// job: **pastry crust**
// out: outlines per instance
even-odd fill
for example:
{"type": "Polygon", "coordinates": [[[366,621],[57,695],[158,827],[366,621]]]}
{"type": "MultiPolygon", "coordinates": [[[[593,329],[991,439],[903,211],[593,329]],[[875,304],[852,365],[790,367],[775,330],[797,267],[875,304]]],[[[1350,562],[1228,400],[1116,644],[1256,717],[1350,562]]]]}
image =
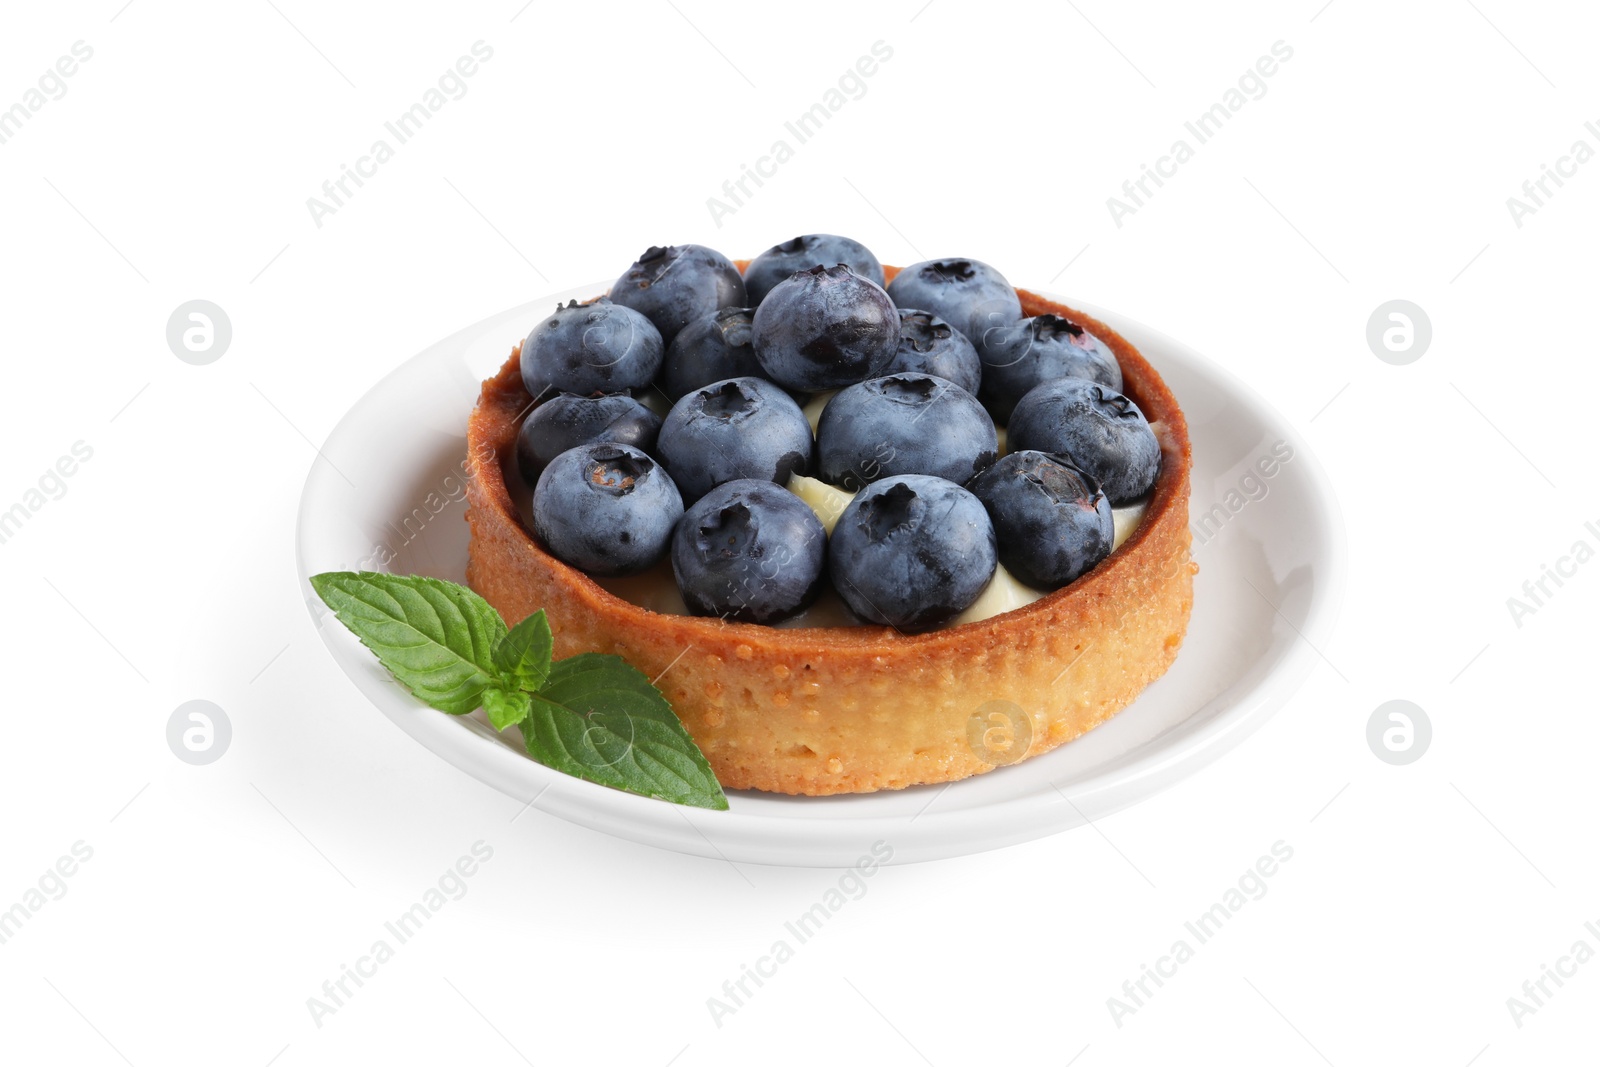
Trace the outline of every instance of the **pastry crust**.
{"type": "Polygon", "coordinates": [[[1031,604],[989,619],[917,635],[877,626],[780,628],[655,612],[623,600],[545,552],[520,520],[503,473],[515,463],[516,432],[530,401],[521,379],[517,351],[485,385],[469,423],[469,583],[512,625],[541,607],[550,618],[558,658],[586,651],[617,653],[654,680],[698,743],[724,787],[818,796],[954,781],[1018,760],[1017,747],[1029,758],[1078,737],[1123,708],[1173,663],[1189,622],[1194,572],[1188,518],[1191,454],[1184,414],[1156,371],[1132,345],[1102,322],[1019,289],[1024,315],[1058,313],[1081,323],[1113,349],[1122,367],[1125,390],[1149,419],[1162,445],[1162,465],[1146,515],[1126,542],[1087,575],[1031,604]],[[984,704],[1008,701],[1022,710],[1014,730],[984,704]]]}

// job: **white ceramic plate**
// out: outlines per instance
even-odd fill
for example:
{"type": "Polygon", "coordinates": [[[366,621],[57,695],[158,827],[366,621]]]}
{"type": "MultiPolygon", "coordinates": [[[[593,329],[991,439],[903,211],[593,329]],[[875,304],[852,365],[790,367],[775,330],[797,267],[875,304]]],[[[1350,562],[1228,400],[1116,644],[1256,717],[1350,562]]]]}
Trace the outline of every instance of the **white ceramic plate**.
{"type": "Polygon", "coordinates": [[[361,398],[332,432],[304,487],[298,523],[298,565],[304,593],[328,650],[365,696],[395,724],[463,771],[545,812],[620,837],[690,854],[756,863],[830,867],[850,866],[880,841],[893,850],[892,862],[917,862],[993,849],[1077,827],[1144,799],[1202,768],[1236,745],[1288,699],[1310,670],[1331,629],[1343,584],[1345,557],[1342,517],[1324,472],[1291,427],[1240,381],[1180,343],[1108,311],[1074,303],[1122,332],[1159,369],[1188,416],[1194,451],[1191,507],[1198,572],[1193,618],[1174,667],[1110,722],[1050,753],[957,783],[856,796],[797,798],[751,792],[731,794],[729,812],[702,811],[633,796],[555,773],[526,758],[516,730],[499,737],[476,715],[460,719],[429,709],[409,695],[317,600],[303,580],[323,570],[376,569],[463,581],[468,545],[463,500],[466,421],[481,384],[554,301],[593,296],[606,288],[599,283],[507,311],[449,337],[404,363],[361,398]],[[1266,479],[1255,465],[1286,445],[1294,454],[1266,479]]]}

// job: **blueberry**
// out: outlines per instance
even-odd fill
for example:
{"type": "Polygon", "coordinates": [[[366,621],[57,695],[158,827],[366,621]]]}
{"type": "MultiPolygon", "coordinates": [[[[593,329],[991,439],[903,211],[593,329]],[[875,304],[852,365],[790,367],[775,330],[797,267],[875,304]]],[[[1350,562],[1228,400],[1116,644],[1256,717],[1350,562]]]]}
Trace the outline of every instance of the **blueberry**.
{"type": "Polygon", "coordinates": [[[798,271],[817,266],[846,265],[859,275],[880,287],[884,286],[884,272],[877,258],[863,245],[849,238],[826,234],[811,234],[799,236],[771,248],[752,259],[744,272],[744,280],[750,305],[758,306],[776,285],[798,271]]]}
{"type": "Polygon", "coordinates": [[[715,487],[686,511],[674,534],[671,555],[674,573],[684,601],[693,613],[762,624],[779,622],[808,607],[821,589],[827,537],[824,527],[810,507],[787,489],[761,479],[738,479],[715,487]]]}
{"type": "Polygon", "coordinates": [[[733,480],[755,478],[783,484],[794,473],[804,473],[808,469],[813,443],[811,428],[798,404],[778,386],[756,377],[727,379],[691,392],[675,403],[662,425],[656,451],[687,500],[696,501],[716,485],[733,480]]]}
{"type": "Polygon", "coordinates": [[[841,265],[813,267],[793,274],[775,286],[757,309],[753,321],[753,342],[759,363],[772,381],[798,392],[814,392],[839,388],[881,375],[893,357],[899,342],[899,316],[884,289],[841,265]]]}
{"type": "Polygon", "coordinates": [[[1123,383],[1119,364],[1109,348],[1079,324],[1053,314],[1045,314],[1006,326],[989,329],[977,347],[982,361],[982,386],[979,394],[999,422],[1005,422],[1022,396],[1043,382],[1068,377],[1091,379],[1119,391],[1123,383]]]}
{"type": "Polygon", "coordinates": [[[947,379],[968,392],[977,395],[980,389],[982,365],[978,352],[966,336],[943,319],[929,312],[908,308],[899,308],[900,344],[885,373],[912,372],[931,374],[947,379]]]}
{"type": "Polygon", "coordinates": [[[1113,505],[1129,504],[1148,491],[1156,479],[1161,459],[1160,445],[1141,411],[1129,398],[1105,385],[1082,378],[1064,378],[1038,385],[1020,400],[1010,418],[1007,446],[1013,451],[1035,450],[1067,456],[1075,466],[1099,482],[1113,505]]]}
{"type": "Polygon", "coordinates": [[[574,301],[558,308],[534,327],[523,345],[520,358],[521,373],[528,392],[537,399],[554,391],[578,394],[613,393],[646,385],[654,379],[663,359],[664,347],[661,335],[646,317],[631,309],[603,299],[585,306],[574,301]]]}
{"type": "Polygon", "coordinates": [[[904,632],[921,632],[947,621],[971,605],[985,589],[997,569],[996,531],[980,500],[959,485],[933,476],[900,475],[873,483],[855,497],[840,516],[829,543],[830,573],[834,586],[851,610],[867,621],[889,625],[904,632]]]}
{"type": "Polygon", "coordinates": [[[656,564],[667,550],[673,530],[684,509],[679,491],[664,469],[643,452],[630,446],[600,442],[580,446],[557,455],[538,478],[533,495],[534,531],[553,556],[594,576],[611,576],[635,573],[656,564]]]}
{"type": "Polygon", "coordinates": [[[609,296],[614,302],[634,309],[648,317],[668,344],[688,324],[720,308],[744,306],[747,302],[743,280],[734,264],[720,253],[703,246],[690,244],[665,247],[652,246],[612,285],[609,296]]]}
{"type": "Polygon", "coordinates": [[[947,259],[921,262],[902,269],[889,284],[887,290],[897,307],[923,309],[945,320],[967,336],[977,346],[986,328],[1010,324],[1021,317],[1020,301],[1013,287],[997,270],[980,261],[968,259],[947,259]]]}
{"type": "Polygon", "coordinates": [[[658,382],[670,400],[675,401],[694,390],[727,378],[763,375],[751,344],[753,308],[727,307],[705,315],[684,327],[668,346],[658,382]]]}
{"type": "Polygon", "coordinates": [[[933,475],[961,484],[996,460],[998,449],[996,427],[974,396],[941,377],[907,372],[878,378],[840,390],[825,406],[817,427],[818,470],[824,480],[853,491],[882,477],[904,474],[933,475]]]}
{"type": "Polygon", "coordinates": [[[1016,578],[1036,588],[1052,590],[1068,584],[1109,555],[1115,539],[1111,504],[1096,481],[1063,458],[1032,450],[1012,452],[968,482],[966,488],[984,504],[996,529],[1000,561],[1016,578]]]}
{"type": "Polygon", "coordinates": [[[619,394],[586,397],[563,393],[543,402],[527,417],[518,433],[517,454],[520,468],[526,480],[533,482],[546,465],[561,453],[580,445],[598,442],[629,445],[644,451],[653,450],[662,419],[630,396],[619,394]]]}

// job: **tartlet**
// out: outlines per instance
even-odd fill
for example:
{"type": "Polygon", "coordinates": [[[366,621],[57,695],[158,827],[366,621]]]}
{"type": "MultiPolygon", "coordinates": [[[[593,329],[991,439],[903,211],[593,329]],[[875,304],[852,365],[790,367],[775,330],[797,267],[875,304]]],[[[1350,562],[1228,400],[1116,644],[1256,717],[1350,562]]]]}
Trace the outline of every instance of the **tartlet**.
{"type": "Polygon", "coordinates": [[[992,769],[997,760],[972,742],[974,716],[990,701],[1011,702],[1031,721],[1014,735],[1027,743],[1026,759],[1080,736],[1125,707],[1172,664],[1186,631],[1194,595],[1188,511],[1191,456],[1187,423],[1171,391],[1135,347],[1108,326],[1071,308],[1018,289],[1024,316],[1057,313],[1078,322],[1111,347],[1121,365],[1124,393],[1139,404],[1163,449],[1160,471],[1140,525],[1121,546],[1086,575],[1033,603],[985,620],[910,636],[879,626],[780,628],[653,611],[620,598],[542,549],[518,515],[505,472],[514,469],[517,430],[531,403],[519,370],[520,345],[484,387],[468,425],[469,582],[511,625],[542,607],[550,618],[557,657],[588,651],[616,653],[650,677],[671,703],[725,788],[821,796],[953,781],[992,769]]]}

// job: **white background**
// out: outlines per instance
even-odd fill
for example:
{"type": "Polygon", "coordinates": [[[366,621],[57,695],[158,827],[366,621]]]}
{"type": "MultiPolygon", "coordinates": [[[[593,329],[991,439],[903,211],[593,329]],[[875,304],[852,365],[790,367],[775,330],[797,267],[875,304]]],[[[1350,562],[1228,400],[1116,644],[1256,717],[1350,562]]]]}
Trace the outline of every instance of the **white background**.
{"type": "Polygon", "coordinates": [[[94,55],[1,150],[5,371],[0,510],[19,501],[78,440],[94,454],[1,550],[7,695],[0,909],[18,901],[78,840],[94,855],[0,952],[0,1058],[16,1063],[928,1063],[1568,1063],[1592,1061],[1600,962],[1587,964],[1518,1028],[1505,1003],[1597,922],[1594,649],[1600,564],[1587,565],[1518,628],[1505,603],[1599,521],[1593,442],[1595,244],[1600,162],[1584,167],[1518,228],[1505,202],[1600,119],[1594,12],[1579,5],[1457,0],[1043,5],[710,3],[313,5],[300,0],[99,0],[7,10],[0,42],[0,108],[12,104],[79,39],[94,55]],[[716,1027],[705,1005],[838,878],[827,871],[728,866],[613,840],[518,807],[420,748],[363,702],[317,640],[292,566],[294,507],[315,446],[367,386],[431,341],[508,306],[618,273],[649,243],[701,242],[742,257],[809,230],[852,234],[890,263],[961,254],[995,263],[1015,282],[1114,308],[1182,339],[1242,375],[1291,418],[1338,483],[1353,551],[1342,625],[1303,692],[1249,742],[1194,778],[1095,827],[986,855],[884,871],[739,1012],[716,1027]],[[466,893],[318,1028],[305,1005],[478,839],[495,850],[466,893]],[[1145,207],[1116,227],[1105,203],[1281,39],[1294,57],[1145,207]],[[480,39],[494,55],[433,120],[319,229],[305,204],[480,39]],[[1216,939],[1119,1027],[1106,1003],[1281,839],[1294,855],[1216,939]],[[821,132],[719,228],[705,204],[881,39],[894,54],[821,132]],[[1367,716],[1391,698],[1415,700],[1433,720],[1434,741],[1420,762],[1392,768],[1366,748],[1367,716]],[[219,763],[192,768],[168,751],[164,725],[176,705],[198,697],[225,708],[235,736],[219,763]],[[212,366],[180,363],[164,341],[172,309],[196,297],[221,304],[233,321],[232,347],[212,366]],[[1372,309],[1394,297],[1418,302],[1433,322],[1432,347],[1408,367],[1380,363],[1364,341],[1372,309]]]}

